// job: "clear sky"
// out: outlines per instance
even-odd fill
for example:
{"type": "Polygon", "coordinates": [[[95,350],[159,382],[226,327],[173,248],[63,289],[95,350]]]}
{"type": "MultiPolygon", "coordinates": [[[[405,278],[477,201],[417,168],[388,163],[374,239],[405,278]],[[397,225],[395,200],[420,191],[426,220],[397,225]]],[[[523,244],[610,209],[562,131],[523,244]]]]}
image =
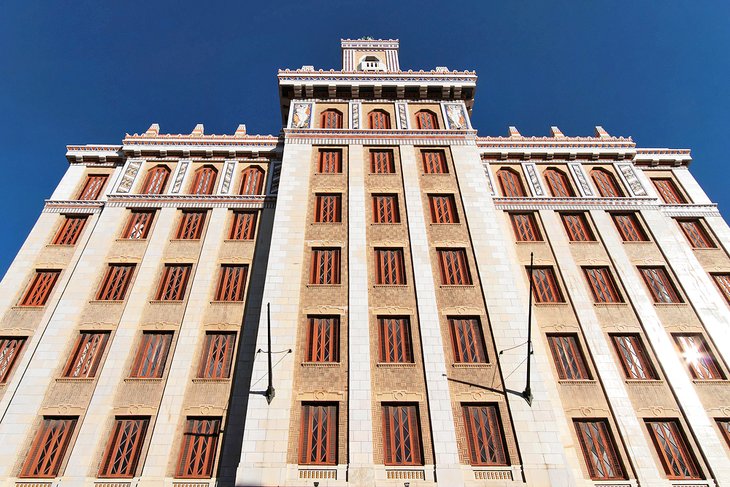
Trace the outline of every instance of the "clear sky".
{"type": "Polygon", "coordinates": [[[0,4],[0,161],[4,177],[0,179],[0,196],[4,207],[5,229],[0,240],[0,275],[4,274],[67,166],[65,144],[120,143],[124,133],[142,132],[155,121],[165,133],[189,133],[197,123],[204,123],[207,133],[233,133],[238,123],[246,123],[249,133],[278,134],[280,126],[276,79],[277,68],[309,66],[340,69],[339,38],[397,38],[401,40],[400,59],[402,69],[431,69],[436,66],[476,70],[479,77],[472,122],[482,135],[505,135],[509,125],[515,125],[523,135],[548,135],[550,125],[558,125],[566,135],[592,135],[594,125],[601,125],[612,135],[632,136],[641,147],[692,148],[692,172],[726,216],[730,214],[730,168],[727,157],[730,106],[730,2],[473,1],[332,1],[204,2],[196,1],[52,2],[5,0],[0,4]]]}

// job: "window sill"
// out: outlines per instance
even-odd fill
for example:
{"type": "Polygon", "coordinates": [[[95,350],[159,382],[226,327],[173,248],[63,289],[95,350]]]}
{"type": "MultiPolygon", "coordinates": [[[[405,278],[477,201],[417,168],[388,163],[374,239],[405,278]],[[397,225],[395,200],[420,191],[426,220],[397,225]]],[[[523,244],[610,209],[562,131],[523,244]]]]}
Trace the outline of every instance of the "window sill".
{"type": "Polygon", "coordinates": [[[699,252],[706,251],[711,251],[718,250],[718,248],[716,247],[690,247],[695,251],[701,251],[699,252]]]}
{"type": "Polygon", "coordinates": [[[310,225],[313,226],[328,226],[343,225],[343,224],[342,220],[338,222],[311,222],[310,225]]]}
{"type": "Polygon", "coordinates": [[[230,383],[230,378],[228,377],[226,378],[194,378],[193,377],[192,382],[197,384],[199,383],[203,384],[208,383],[214,383],[218,384],[223,383],[230,383]]]}
{"type": "Polygon", "coordinates": [[[534,306],[543,307],[555,307],[566,306],[569,304],[566,302],[536,302],[532,301],[534,306]]]}
{"type": "Polygon", "coordinates": [[[452,363],[452,367],[455,368],[470,369],[474,368],[475,369],[480,369],[487,368],[491,366],[491,364],[487,362],[480,362],[476,363],[452,363]]]}
{"type": "Polygon", "coordinates": [[[325,368],[337,368],[341,366],[341,362],[300,362],[302,367],[325,368]]]}
{"type": "Polygon", "coordinates": [[[584,386],[589,385],[596,385],[598,382],[594,379],[578,379],[574,380],[566,379],[558,379],[558,383],[562,385],[584,386]]]}
{"type": "Polygon", "coordinates": [[[66,248],[64,249],[72,248],[76,246],[76,244],[48,244],[44,247],[49,248],[66,248]]]}
{"type": "Polygon", "coordinates": [[[539,244],[543,244],[546,242],[543,240],[533,240],[535,241],[530,240],[526,240],[522,241],[518,240],[514,242],[519,245],[539,244]]]}
{"type": "Polygon", "coordinates": [[[435,227],[446,226],[452,226],[461,225],[461,222],[446,222],[442,223],[432,222],[433,223],[429,223],[429,226],[435,227]]]}
{"type": "Polygon", "coordinates": [[[621,307],[625,307],[629,305],[625,302],[594,302],[594,307],[599,308],[606,307],[604,308],[621,307]]]}
{"type": "Polygon", "coordinates": [[[428,173],[422,172],[421,175],[422,176],[430,177],[433,176],[447,177],[451,175],[450,173],[428,173]]]}
{"type": "Polygon", "coordinates": [[[177,242],[196,242],[198,243],[202,241],[203,240],[199,238],[197,239],[180,239],[174,238],[176,239],[171,239],[168,241],[172,243],[177,242]]]}
{"type": "Polygon", "coordinates": [[[249,239],[224,239],[224,242],[229,243],[229,242],[234,243],[234,242],[251,243],[255,242],[255,239],[253,238],[249,239]]]}
{"type": "Polygon", "coordinates": [[[654,242],[650,240],[643,241],[623,241],[622,239],[622,243],[630,245],[640,245],[653,244],[654,242]]]}
{"type": "Polygon", "coordinates": [[[399,174],[396,172],[384,173],[380,173],[368,172],[368,176],[375,176],[379,177],[384,176],[396,176],[399,174]]]}
{"type": "Polygon", "coordinates": [[[90,383],[94,381],[95,377],[58,377],[57,379],[56,377],[56,382],[63,383],[90,383]]]}
{"type": "Polygon", "coordinates": [[[147,242],[148,239],[146,238],[140,238],[136,239],[132,238],[118,238],[114,240],[117,242],[147,242]]]}
{"type": "Polygon", "coordinates": [[[706,385],[721,384],[725,384],[728,382],[727,379],[692,379],[692,383],[699,385],[706,385]]]}
{"type": "Polygon", "coordinates": [[[311,283],[306,285],[307,288],[317,289],[318,288],[341,288],[342,284],[341,283],[337,284],[313,284],[311,283]]]}
{"type": "Polygon", "coordinates": [[[240,305],[244,303],[244,300],[227,301],[225,300],[211,300],[209,303],[212,305],[240,305]]]}
{"type": "Polygon", "coordinates": [[[157,378],[135,377],[128,377],[124,379],[125,384],[126,383],[162,383],[163,378],[157,378]]]}
{"type": "Polygon", "coordinates": [[[599,242],[595,240],[589,241],[570,241],[569,239],[569,244],[574,245],[583,245],[587,244],[590,245],[594,245],[599,244],[599,242]]]}
{"type": "Polygon", "coordinates": [[[438,286],[443,289],[473,288],[477,287],[473,284],[442,284],[438,286]]]}
{"type": "Polygon", "coordinates": [[[16,310],[39,310],[44,309],[46,305],[16,305],[11,307],[11,309],[16,310]]]}
{"type": "Polygon", "coordinates": [[[662,302],[658,303],[654,302],[656,303],[653,303],[655,307],[672,307],[683,308],[688,307],[688,304],[684,302],[670,303],[666,303],[662,302]]]}
{"type": "Polygon", "coordinates": [[[416,364],[413,362],[377,362],[375,367],[382,368],[415,368],[416,364]]]}
{"type": "Polygon", "coordinates": [[[393,222],[391,223],[387,222],[371,222],[370,225],[373,226],[385,226],[402,225],[402,222],[393,222]]]}
{"type": "Polygon", "coordinates": [[[126,300],[110,300],[92,299],[94,300],[89,300],[88,304],[99,305],[117,305],[124,304],[126,300]]]}
{"type": "Polygon", "coordinates": [[[660,379],[625,379],[625,384],[640,384],[644,385],[657,386],[663,385],[666,383],[660,379]]]}
{"type": "Polygon", "coordinates": [[[407,289],[409,286],[406,284],[374,284],[373,287],[376,288],[387,288],[392,289],[396,288],[401,289],[407,289]]]}
{"type": "Polygon", "coordinates": [[[182,300],[151,300],[150,299],[149,304],[160,305],[164,305],[168,306],[173,305],[177,305],[181,304],[185,301],[181,299],[182,300]]]}

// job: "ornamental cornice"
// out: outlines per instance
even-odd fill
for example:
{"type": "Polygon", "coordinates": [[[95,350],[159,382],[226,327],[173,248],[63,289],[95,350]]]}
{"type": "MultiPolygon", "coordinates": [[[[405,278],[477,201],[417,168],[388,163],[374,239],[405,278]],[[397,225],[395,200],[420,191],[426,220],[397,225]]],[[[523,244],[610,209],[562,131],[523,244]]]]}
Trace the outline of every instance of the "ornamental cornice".
{"type": "Polygon", "coordinates": [[[106,145],[89,144],[85,145],[67,145],[66,157],[69,163],[81,163],[106,164],[115,165],[112,163],[123,161],[124,156],[121,150],[123,146],[117,145],[106,145]]]}
{"type": "Polygon", "coordinates": [[[44,205],[43,212],[50,213],[99,213],[106,202],[96,200],[92,201],[84,200],[54,200],[46,199],[44,205]]]}
{"type": "Polygon", "coordinates": [[[111,207],[146,207],[151,208],[174,207],[207,208],[274,208],[276,201],[276,196],[266,195],[164,195],[131,194],[129,195],[109,195],[107,205],[111,207]]]}
{"type": "Polygon", "coordinates": [[[367,130],[333,129],[328,130],[320,129],[284,129],[285,143],[306,144],[320,144],[343,145],[347,144],[366,145],[475,145],[476,130],[367,130]]]}
{"type": "Polygon", "coordinates": [[[278,72],[279,84],[300,84],[308,82],[326,82],[330,84],[375,83],[400,83],[404,84],[437,83],[450,83],[470,85],[475,86],[477,81],[476,71],[421,71],[378,72],[342,71],[331,69],[326,71],[321,69],[315,71],[298,69],[294,70],[285,69],[278,72]]]}
{"type": "Polygon", "coordinates": [[[587,198],[583,197],[561,198],[522,197],[518,198],[496,197],[493,200],[497,209],[508,210],[541,210],[545,209],[562,210],[601,210],[612,211],[635,210],[658,210],[668,217],[686,217],[721,216],[716,204],[688,204],[672,205],[660,204],[656,198],[650,197],[618,198],[587,198]]]}

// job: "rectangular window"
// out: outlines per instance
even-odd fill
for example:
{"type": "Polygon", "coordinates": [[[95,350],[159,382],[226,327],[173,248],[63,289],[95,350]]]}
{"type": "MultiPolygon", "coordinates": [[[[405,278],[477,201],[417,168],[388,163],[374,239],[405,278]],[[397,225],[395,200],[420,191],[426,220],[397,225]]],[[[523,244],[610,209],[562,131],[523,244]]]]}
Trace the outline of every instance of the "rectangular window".
{"type": "Polygon", "coordinates": [[[410,320],[406,317],[378,317],[379,343],[379,361],[382,363],[412,363],[413,359],[410,324],[410,320]]]}
{"type": "Polygon", "coordinates": [[[683,302],[679,296],[676,289],[671,281],[665,268],[661,267],[643,267],[639,269],[646,284],[652,295],[654,302],[659,303],[679,303],[683,302]]]}
{"type": "Polygon", "coordinates": [[[420,439],[420,428],[418,410],[418,406],[414,404],[383,404],[383,426],[384,460],[385,465],[401,466],[416,465],[422,465],[422,447],[420,439]]]}
{"type": "Polygon", "coordinates": [[[108,269],[97,294],[97,300],[124,300],[126,295],[127,290],[131,281],[135,266],[134,264],[109,264],[108,269]]]}
{"type": "Polygon", "coordinates": [[[18,357],[26,341],[26,337],[0,337],[0,384],[6,383],[12,371],[18,357]]]}
{"type": "Polygon", "coordinates": [[[229,239],[232,240],[253,240],[256,226],[256,212],[234,211],[233,214],[233,219],[229,239]]]}
{"type": "Polygon", "coordinates": [[[232,332],[210,332],[205,334],[204,351],[198,372],[198,378],[221,379],[230,378],[231,366],[234,351],[236,334],[232,332]]]}
{"type": "Polygon", "coordinates": [[[680,192],[677,186],[673,180],[669,178],[657,178],[655,179],[651,179],[659,195],[666,204],[683,204],[687,202],[683,195],[680,192]]]}
{"type": "Polygon", "coordinates": [[[445,155],[443,150],[423,150],[421,153],[424,173],[429,174],[445,174],[449,172],[446,164],[445,155]]]}
{"type": "Polygon", "coordinates": [[[63,222],[56,234],[53,240],[53,245],[75,245],[85,225],[89,215],[65,215],[63,222]]]}
{"type": "Polygon", "coordinates": [[[466,257],[466,253],[464,249],[442,249],[437,250],[439,259],[441,275],[441,281],[443,285],[471,285],[472,283],[466,257]]]}
{"type": "Polygon", "coordinates": [[[342,153],[340,150],[324,149],[320,149],[319,153],[318,172],[321,173],[342,173],[342,167],[341,160],[342,153]]]}
{"type": "Polygon", "coordinates": [[[718,419],[716,420],[724,439],[729,448],[730,446],[730,419],[724,418],[722,419],[718,419]]]}
{"type": "Polygon", "coordinates": [[[370,150],[371,164],[371,173],[376,174],[390,174],[395,173],[395,168],[394,164],[393,151],[389,150],[370,150]]]}
{"type": "Polygon", "coordinates": [[[73,378],[91,378],[95,376],[107,343],[109,338],[110,332],[81,332],[78,337],[72,353],[68,361],[64,370],[63,376],[73,378]]]}
{"type": "Polygon", "coordinates": [[[591,378],[576,334],[554,334],[548,336],[548,341],[555,364],[558,371],[559,379],[564,380],[590,380],[591,378]]]}
{"type": "Polygon", "coordinates": [[[176,237],[178,239],[189,239],[196,240],[201,238],[206,215],[206,211],[183,211],[182,216],[176,237]]]}
{"type": "Polygon", "coordinates": [[[724,273],[722,274],[712,274],[712,276],[721,293],[728,303],[730,304],[730,273],[724,273]]]}
{"type": "Polygon", "coordinates": [[[172,332],[143,332],[136,357],[131,370],[130,377],[135,378],[161,378],[163,374],[173,336],[172,332]]]}
{"type": "Polygon", "coordinates": [[[716,246],[704,227],[700,219],[693,219],[687,220],[681,219],[683,220],[678,220],[678,224],[693,248],[715,248],[716,246]]]}
{"type": "Polygon", "coordinates": [[[165,264],[157,295],[157,300],[166,301],[179,301],[184,298],[188,279],[192,267],[189,263],[185,265],[165,264]]]}
{"type": "Polygon", "coordinates": [[[100,197],[101,192],[105,185],[108,178],[108,175],[88,175],[83,187],[77,198],[79,200],[96,200],[100,197]]]}
{"type": "Polygon", "coordinates": [[[310,284],[318,284],[333,285],[340,284],[340,249],[324,248],[316,248],[312,250],[312,257],[310,279],[310,284]]]}
{"type": "Polygon", "coordinates": [[[577,242],[582,242],[595,241],[595,238],[584,213],[561,213],[560,215],[570,241],[577,242]]]}
{"type": "Polygon", "coordinates": [[[53,478],[58,476],[77,421],[77,417],[44,417],[41,425],[35,437],[31,447],[27,455],[20,474],[20,478],[53,478]]]}
{"type": "Polygon", "coordinates": [[[458,213],[457,213],[455,200],[453,195],[429,195],[429,200],[431,213],[432,223],[441,224],[452,224],[459,223],[458,213]]]}
{"type": "Polygon", "coordinates": [[[337,465],[337,437],[338,413],[336,404],[318,403],[303,403],[299,451],[299,463],[303,465],[337,465]]]}
{"type": "Polygon", "coordinates": [[[564,302],[562,294],[558,285],[554,270],[550,267],[533,267],[531,276],[533,287],[533,294],[534,298],[537,303],[560,303],[564,302]]]}
{"type": "Polygon", "coordinates": [[[19,306],[41,306],[45,305],[49,296],[53,289],[60,274],[60,270],[37,270],[35,275],[31,283],[21,301],[19,306]]]}
{"type": "Polygon", "coordinates": [[[487,363],[487,358],[482,330],[479,318],[449,318],[448,320],[450,329],[455,362],[460,363],[487,363]]]}
{"type": "Polygon", "coordinates": [[[723,379],[724,377],[712,353],[708,348],[702,335],[698,333],[691,334],[672,334],[678,348],[689,369],[694,380],[714,380],[723,379]]]}
{"type": "Polygon", "coordinates": [[[616,284],[608,267],[584,267],[583,269],[593,295],[595,303],[621,303],[623,300],[617,288],[616,284]]]}
{"type": "Polygon", "coordinates": [[[375,249],[376,285],[406,285],[404,258],[402,249],[375,249]]]}
{"type": "Polygon", "coordinates": [[[517,241],[543,241],[542,237],[534,215],[533,213],[511,213],[510,218],[517,241]]]}
{"type": "Polygon", "coordinates": [[[187,418],[184,433],[176,477],[181,478],[211,478],[215,461],[220,430],[221,418],[187,418]]]}
{"type": "Polygon", "coordinates": [[[621,214],[613,214],[612,217],[619,233],[624,242],[633,242],[648,241],[648,238],[641,225],[635,213],[623,213],[621,214]]]}
{"type": "Polygon", "coordinates": [[[131,478],[135,476],[149,422],[149,418],[119,417],[115,419],[112,431],[100,468],[98,477],[131,478]]]}
{"type": "Polygon", "coordinates": [[[341,201],[342,199],[340,194],[319,194],[316,195],[315,214],[315,222],[320,223],[337,223],[341,222],[341,201]]]}
{"type": "Polygon", "coordinates": [[[146,239],[148,235],[154,216],[154,211],[143,211],[131,210],[127,224],[122,234],[122,238],[127,239],[146,239]]]}
{"type": "Polygon", "coordinates": [[[339,333],[340,321],[338,316],[309,316],[308,321],[306,362],[335,363],[339,362],[339,333]]]}
{"type": "Polygon", "coordinates": [[[614,442],[607,420],[603,419],[595,420],[575,420],[574,422],[580,445],[591,480],[617,480],[626,478],[623,467],[614,442]]]}
{"type": "Polygon", "coordinates": [[[670,420],[646,421],[647,426],[654,445],[668,479],[673,480],[679,480],[700,479],[699,467],[687,444],[685,436],[679,423],[675,418],[670,420]]]}
{"type": "Polygon", "coordinates": [[[497,404],[485,405],[463,405],[464,422],[470,457],[470,465],[481,466],[503,466],[508,465],[506,450],[497,404]]]}
{"type": "Polygon", "coordinates": [[[226,264],[221,266],[221,269],[218,286],[215,297],[215,301],[243,301],[248,267],[247,265],[234,265],[226,264]]]}
{"type": "Polygon", "coordinates": [[[612,335],[612,340],[622,365],[625,374],[628,379],[643,380],[655,380],[658,378],[641,339],[638,334],[630,334],[628,335],[612,335]]]}
{"type": "Polygon", "coordinates": [[[398,202],[397,195],[372,195],[373,207],[373,222],[376,223],[391,224],[400,223],[398,202]]]}

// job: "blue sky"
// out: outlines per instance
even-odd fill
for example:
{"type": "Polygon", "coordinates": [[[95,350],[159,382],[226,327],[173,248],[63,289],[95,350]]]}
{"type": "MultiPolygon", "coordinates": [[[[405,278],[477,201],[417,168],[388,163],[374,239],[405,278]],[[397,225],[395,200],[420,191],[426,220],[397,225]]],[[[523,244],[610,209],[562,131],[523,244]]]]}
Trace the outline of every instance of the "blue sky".
{"type": "Polygon", "coordinates": [[[204,123],[207,133],[233,133],[238,123],[246,123],[249,133],[277,134],[280,128],[276,80],[277,69],[312,64],[318,68],[340,68],[339,38],[370,36],[401,39],[401,68],[430,69],[436,66],[476,70],[479,77],[472,123],[482,135],[505,135],[508,125],[516,125],[523,135],[548,135],[550,125],[558,125],[566,135],[591,135],[594,125],[602,125],[613,135],[632,136],[641,147],[692,148],[692,172],[726,216],[730,207],[730,168],[726,160],[730,106],[730,2],[571,2],[551,1],[487,2],[299,1],[253,2],[97,2],[44,2],[5,0],[0,6],[0,159],[5,177],[0,179],[0,194],[5,210],[6,229],[0,242],[0,274],[4,274],[67,165],[64,155],[66,144],[119,143],[125,132],[142,132],[153,122],[160,123],[163,132],[189,133],[196,123],[204,123]]]}

